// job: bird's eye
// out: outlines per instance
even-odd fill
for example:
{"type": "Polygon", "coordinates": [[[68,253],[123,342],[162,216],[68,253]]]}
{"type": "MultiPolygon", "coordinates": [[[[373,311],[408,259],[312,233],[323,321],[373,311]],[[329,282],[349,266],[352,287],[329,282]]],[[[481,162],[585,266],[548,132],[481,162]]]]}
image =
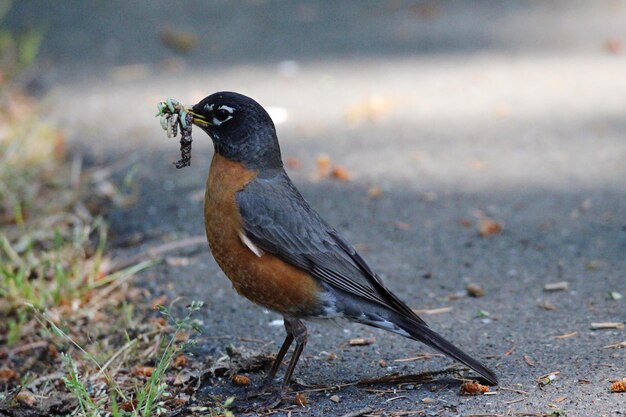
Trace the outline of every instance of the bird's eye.
{"type": "Polygon", "coordinates": [[[231,115],[232,114],[228,111],[224,109],[218,109],[215,113],[215,117],[218,121],[222,122],[229,118],[231,115]]]}

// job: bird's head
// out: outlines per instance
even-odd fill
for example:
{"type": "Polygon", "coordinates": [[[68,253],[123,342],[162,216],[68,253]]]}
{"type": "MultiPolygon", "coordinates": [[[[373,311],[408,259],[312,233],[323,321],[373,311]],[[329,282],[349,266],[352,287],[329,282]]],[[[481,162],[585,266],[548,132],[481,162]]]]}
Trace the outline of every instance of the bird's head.
{"type": "Polygon", "coordinates": [[[214,144],[215,151],[226,158],[244,163],[249,169],[269,169],[282,167],[281,155],[274,125],[271,118],[264,108],[254,100],[246,96],[232,92],[217,92],[205,98],[190,108],[194,124],[204,130],[211,138],[214,144]]]}

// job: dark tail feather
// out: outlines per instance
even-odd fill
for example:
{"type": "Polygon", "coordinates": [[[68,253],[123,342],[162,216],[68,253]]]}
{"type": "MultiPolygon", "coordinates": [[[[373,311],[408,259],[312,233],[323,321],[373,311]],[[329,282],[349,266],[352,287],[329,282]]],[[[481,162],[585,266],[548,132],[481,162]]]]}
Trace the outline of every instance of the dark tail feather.
{"type": "Polygon", "coordinates": [[[432,330],[427,325],[420,323],[408,322],[405,320],[397,324],[414,339],[423,343],[447,355],[466,365],[484,377],[487,381],[493,385],[498,385],[498,380],[494,372],[487,368],[477,360],[471,357],[438,334],[432,330]]]}

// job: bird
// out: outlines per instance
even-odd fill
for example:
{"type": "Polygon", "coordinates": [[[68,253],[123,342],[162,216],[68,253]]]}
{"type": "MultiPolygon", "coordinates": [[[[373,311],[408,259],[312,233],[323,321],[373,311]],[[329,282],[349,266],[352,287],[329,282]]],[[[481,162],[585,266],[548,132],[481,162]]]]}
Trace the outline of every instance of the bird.
{"type": "Polygon", "coordinates": [[[262,386],[262,390],[271,388],[284,356],[295,341],[295,347],[280,387],[275,396],[278,403],[286,395],[296,365],[308,339],[305,321],[323,319],[344,319],[386,330],[423,343],[466,365],[475,371],[490,384],[497,385],[499,380],[494,372],[431,329],[412,309],[385,286],[380,277],[346,239],[323,219],[303,197],[285,171],[275,126],[268,112],[252,98],[233,92],[225,91],[212,94],[187,109],[192,116],[192,123],[208,134],[213,142],[214,151],[206,184],[204,211],[206,235],[212,255],[239,294],[253,302],[283,315],[286,337],[262,386]]]}

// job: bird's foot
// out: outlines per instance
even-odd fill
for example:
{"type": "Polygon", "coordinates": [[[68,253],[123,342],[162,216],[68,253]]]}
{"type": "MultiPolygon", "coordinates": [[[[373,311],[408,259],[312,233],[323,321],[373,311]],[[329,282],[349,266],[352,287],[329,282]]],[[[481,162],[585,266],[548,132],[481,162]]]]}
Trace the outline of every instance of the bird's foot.
{"type": "Polygon", "coordinates": [[[286,392],[282,391],[277,391],[273,393],[266,399],[259,404],[259,410],[269,411],[278,406],[282,402],[286,395],[286,392]]]}

